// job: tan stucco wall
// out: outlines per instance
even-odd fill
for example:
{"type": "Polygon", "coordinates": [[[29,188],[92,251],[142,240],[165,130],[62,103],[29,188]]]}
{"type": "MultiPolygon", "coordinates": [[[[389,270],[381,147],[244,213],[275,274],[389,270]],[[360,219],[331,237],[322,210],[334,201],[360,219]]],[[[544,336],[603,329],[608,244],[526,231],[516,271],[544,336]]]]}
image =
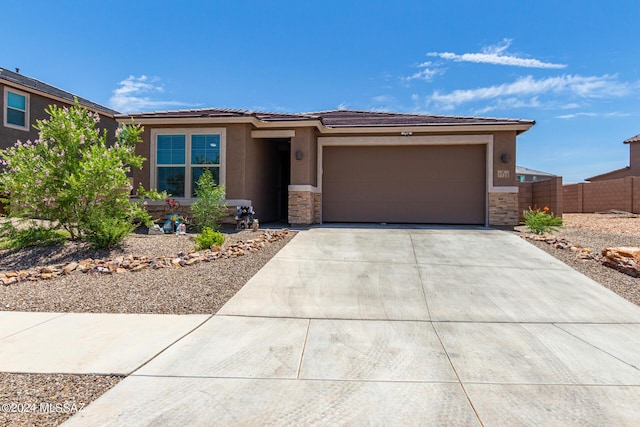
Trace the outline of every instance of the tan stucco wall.
{"type": "Polygon", "coordinates": [[[640,176],[640,142],[636,142],[632,143],[629,143],[630,157],[630,162],[629,164],[630,168],[628,172],[628,176],[640,176]]]}
{"type": "Polygon", "coordinates": [[[308,185],[317,186],[317,136],[315,128],[299,128],[295,130],[295,135],[291,140],[291,185],[308,185]],[[296,160],[296,153],[299,149],[302,151],[303,156],[301,160],[296,160]]]}
{"type": "Polygon", "coordinates": [[[251,172],[247,167],[247,157],[248,145],[251,139],[251,125],[247,124],[231,124],[223,126],[214,126],[217,127],[226,127],[226,137],[226,190],[228,199],[249,199],[249,191],[247,181],[247,174],[251,172]]]}
{"type": "Polygon", "coordinates": [[[493,160],[493,182],[494,186],[512,186],[516,185],[516,175],[515,171],[516,163],[516,131],[510,131],[508,132],[498,132],[494,133],[493,160]],[[506,154],[510,159],[508,163],[503,163],[501,158],[503,154],[506,154]],[[508,177],[499,177],[499,171],[507,171],[508,177]]]}
{"type": "Polygon", "coordinates": [[[149,160],[151,147],[150,138],[150,129],[144,126],[144,130],[141,136],[142,140],[143,141],[136,146],[136,154],[142,156],[146,159],[143,163],[142,169],[133,169],[132,173],[134,190],[137,190],[140,184],[146,189],[150,189],[150,177],[151,169],[149,160]]]}

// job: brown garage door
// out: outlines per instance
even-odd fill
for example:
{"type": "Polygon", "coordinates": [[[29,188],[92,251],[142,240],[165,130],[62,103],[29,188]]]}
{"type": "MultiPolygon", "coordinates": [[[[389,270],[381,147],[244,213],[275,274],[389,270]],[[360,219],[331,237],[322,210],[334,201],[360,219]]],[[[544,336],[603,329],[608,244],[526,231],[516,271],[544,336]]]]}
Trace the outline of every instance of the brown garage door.
{"type": "Polygon", "coordinates": [[[458,145],[454,146],[376,146],[372,147],[356,146],[324,146],[323,151],[322,214],[324,222],[380,222],[413,223],[466,224],[485,224],[486,169],[485,164],[485,145],[458,145]]]}

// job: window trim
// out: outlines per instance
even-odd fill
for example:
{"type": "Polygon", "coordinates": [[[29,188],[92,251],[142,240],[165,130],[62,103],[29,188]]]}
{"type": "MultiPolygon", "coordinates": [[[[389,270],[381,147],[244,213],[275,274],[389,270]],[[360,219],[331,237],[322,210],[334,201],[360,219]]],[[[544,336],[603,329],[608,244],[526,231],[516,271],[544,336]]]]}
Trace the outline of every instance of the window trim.
{"type": "Polygon", "coordinates": [[[17,90],[11,87],[6,86],[4,87],[3,106],[3,125],[8,128],[16,129],[21,130],[28,131],[30,127],[30,94],[19,90],[17,90]],[[21,126],[10,123],[7,122],[8,115],[7,113],[9,108],[8,101],[8,95],[10,92],[15,94],[21,96],[25,97],[25,126],[21,126]]]}
{"type": "Polygon", "coordinates": [[[150,164],[150,188],[157,189],[157,137],[160,135],[185,135],[185,165],[160,165],[163,167],[185,167],[185,197],[178,197],[177,199],[182,202],[188,202],[198,200],[191,196],[192,192],[191,179],[192,168],[203,166],[199,164],[195,165],[191,165],[191,155],[192,135],[212,134],[216,134],[220,135],[220,154],[219,175],[219,185],[226,185],[226,128],[197,128],[153,128],[150,132],[151,143],[150,164]]]}

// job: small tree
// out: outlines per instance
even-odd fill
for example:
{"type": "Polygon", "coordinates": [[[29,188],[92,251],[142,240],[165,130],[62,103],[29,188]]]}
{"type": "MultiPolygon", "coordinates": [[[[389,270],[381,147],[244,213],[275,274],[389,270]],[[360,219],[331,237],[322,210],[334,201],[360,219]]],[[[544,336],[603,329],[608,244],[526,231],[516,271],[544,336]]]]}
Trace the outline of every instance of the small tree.
{"type": "Polygon", "coordinates": [[[0,157],[4,169],[0,175],[0,184],[5,190],[5,202],[10,203],[10,216],[22,218],[37,218],[49,220],[51,229],[61,229],[67,231],[73,239],[89,240],[97,247],[112,246],[133,230],[134,220],[147,222],[151,219],[141,206],[129,202],[130,183],[127,175],[131,166],[141,168],[144,158],[135,154],[135,146],[141,139],[142,128],[133,124],[122,126],[116,131],[116,142],[112,145],[107,144],[106,131],[101,134],[97,126],[99,115],[80,106],[76,100],[74,106],[61,108],[54,105],[48,107],[46,111],[50,116],[49,120],[38,120],[34,127],[39,131],[39,137],[36,141],[17,142],[14,146],[2,151],[0,157]]]}
{"type": "Polygon", "coordinates": [[[195,219],[199,230],[203,230],[207,228],[214,230],[219,230],[221,225],[222,218],[226,215],[227,207],[225,200],[225,187],[217,185],[210,170],[206,169],[199,178],[196,184],[196,197],[199,199],[190,207],[195,219]]]}

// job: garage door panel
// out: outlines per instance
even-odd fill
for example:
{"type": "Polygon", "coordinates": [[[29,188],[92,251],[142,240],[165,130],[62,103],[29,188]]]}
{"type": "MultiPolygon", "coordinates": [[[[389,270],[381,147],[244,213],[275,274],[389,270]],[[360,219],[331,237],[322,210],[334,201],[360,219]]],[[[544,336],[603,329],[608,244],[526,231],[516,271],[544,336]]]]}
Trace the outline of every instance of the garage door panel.
{"type": "Polygon", "coordinates": [[[427,146],[323,147],[323,220],[327,222],[389,222],[422,223],[484,224],[486,191],[485,154],[485,145],[469,145],[465,146],[427,146]]]}

